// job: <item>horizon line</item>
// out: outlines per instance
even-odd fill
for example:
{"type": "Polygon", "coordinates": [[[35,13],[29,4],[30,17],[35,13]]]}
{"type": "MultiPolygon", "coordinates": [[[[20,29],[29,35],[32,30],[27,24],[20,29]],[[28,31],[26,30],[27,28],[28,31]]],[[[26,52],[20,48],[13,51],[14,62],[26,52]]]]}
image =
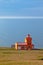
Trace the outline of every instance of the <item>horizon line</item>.
{"type": "Polygon", "coordinates": [[[43,19],[43,16],[0,16],[0,19],[43,19]]]}

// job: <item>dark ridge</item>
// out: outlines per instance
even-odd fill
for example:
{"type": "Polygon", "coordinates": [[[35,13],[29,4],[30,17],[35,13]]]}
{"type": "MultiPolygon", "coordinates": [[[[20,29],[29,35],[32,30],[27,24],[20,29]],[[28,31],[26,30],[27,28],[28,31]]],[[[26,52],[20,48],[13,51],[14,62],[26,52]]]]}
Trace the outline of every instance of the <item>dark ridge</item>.
{"type": "Polygon", "coordinates": [[[43,60],[43,58],[40,59],[43,60]]]}
{"type": "Polygon", "coordinates": [[[33,50],[43,50],[43,49],[39,49],[36,48],[32,49],[33,50]]]}

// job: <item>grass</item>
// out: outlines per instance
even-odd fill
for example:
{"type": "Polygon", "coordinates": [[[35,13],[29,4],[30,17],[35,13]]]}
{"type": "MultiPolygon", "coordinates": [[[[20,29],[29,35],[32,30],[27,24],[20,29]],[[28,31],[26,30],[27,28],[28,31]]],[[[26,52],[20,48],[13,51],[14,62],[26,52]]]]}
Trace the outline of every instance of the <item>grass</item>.
{"type": "Polygon", "coordinates": [[[43,60],[41,60],[43,57],[43,50],[16,50],[13,48],[0,48],[0,65],[43,65],[43,60]]]}

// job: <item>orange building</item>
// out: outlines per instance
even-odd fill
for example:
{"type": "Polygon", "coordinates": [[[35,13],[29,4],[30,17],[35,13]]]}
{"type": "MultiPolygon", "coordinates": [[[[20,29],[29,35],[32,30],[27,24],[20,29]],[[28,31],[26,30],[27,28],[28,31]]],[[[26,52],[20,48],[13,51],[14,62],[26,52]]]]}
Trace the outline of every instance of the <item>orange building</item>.
{"type": "Polygon", "coordinates": [[[28,33],[28,36],[26,37],[24,42],[19,42],[15,43],[15,49],[18,50],[23,50],[34,49],[34,44],[32,44],[32,39],[28,33]]]}

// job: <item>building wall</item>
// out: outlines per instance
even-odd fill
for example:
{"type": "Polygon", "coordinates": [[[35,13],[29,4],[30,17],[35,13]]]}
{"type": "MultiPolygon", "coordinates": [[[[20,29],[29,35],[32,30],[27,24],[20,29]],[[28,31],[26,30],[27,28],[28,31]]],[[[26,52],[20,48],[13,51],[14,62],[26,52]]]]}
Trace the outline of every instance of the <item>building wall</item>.
{"type": "Polygon", "coordinates": [[[27,50],[27,46],[25,45],[18,45],[18,50],[27,50]]]}
{"type": "Polygon", "coordinates": [[[15,43],[15,48],[17,51],[18,47],[18,43],[15,43]]]}

